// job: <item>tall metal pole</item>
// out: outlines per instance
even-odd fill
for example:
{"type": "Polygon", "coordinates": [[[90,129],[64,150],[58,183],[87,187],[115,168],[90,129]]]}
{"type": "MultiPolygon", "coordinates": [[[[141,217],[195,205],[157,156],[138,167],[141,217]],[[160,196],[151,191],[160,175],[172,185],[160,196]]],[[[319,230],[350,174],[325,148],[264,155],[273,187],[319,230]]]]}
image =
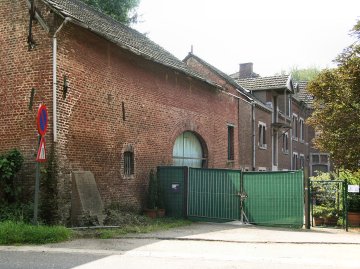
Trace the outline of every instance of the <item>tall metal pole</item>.
{"type": "Polygon", "coordinates": [[[344,183],[345,191],[345,196],[344,194],[345,202],[345,229],[347,233],[348,231],[348,182],[346,178],[344,183]]]}
{"type": "MultiPolygon", "coordinates": [[[[39,194],[40,176],[40,164],[37,160],[36,162],[36,171],[35,188],[34,206],[34,209],[33,224],[36,225],[38,224],[37,218],[38,220],[38,208],[39,194]]],[[[38,148],[39,148],[41,137],[39,134],[38,144],[38,148]]]]}

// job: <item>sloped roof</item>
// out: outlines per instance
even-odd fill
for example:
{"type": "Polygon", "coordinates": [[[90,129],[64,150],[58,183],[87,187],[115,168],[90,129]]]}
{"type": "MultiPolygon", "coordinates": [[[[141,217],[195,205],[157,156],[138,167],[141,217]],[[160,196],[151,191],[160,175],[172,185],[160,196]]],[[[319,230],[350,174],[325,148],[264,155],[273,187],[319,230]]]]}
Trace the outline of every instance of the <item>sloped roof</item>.
{"type": "MultiPolygon", "coordinates": [[[[239,79],[240,74],[239,70],[238,72],[236,72],[232,74],[228,75],[234,79],[239,79]]],[[[254,72],[253,71],[249,77],[250,78],[255,78],[260,77],[260,75],[254,72]]]]}
{"type": "Polygon", "coordinates": [[[185,62],[187,59],[192,58],[199,62],[206,67],[219,76],[223,79],[228,83],[237,89],[248,98],[253,99],[253,96],[246,92],[246,90],[232,78],[231,77],[212,65],[202,59],[194,54],[190,52],[185,58],[183,61],[185,62]]]}
{"type": "Polygon", "coordinates": [[[87,5],[79,0],[42,0],[46,3],[58,14],[64,18],[68,17],[74,23],[84,28],[86,28],[120,47],[154,62],[158,63],[181,72],[192,77],[199,79],[213,86],[219,86],[208,80],[196,72],[188,68],[187,65],[160,46],[139,32],[115,20],[109,16],[87,5]]]}
{"type": "Polygon", "coordinates": [[[255,90],[264,90],[288,88],[289,80],[291,79],[290,75],[278,75],[280,76],[276,76],[262,77],[254,78],[238,79],[237,82],[239,84],[246,89],[254,91],[255,90]]]}
{"type": "Polygon", "coordinates": [[[312,106],[313,102],[313,96],[307,92],[307,86],[308,82],[306,81],[298,81],[297,83],[296,81],[298,88],[298,92],[296,92],[294,97],[299,101],[301,101],[308,105],[308,106],[312,106]]]}

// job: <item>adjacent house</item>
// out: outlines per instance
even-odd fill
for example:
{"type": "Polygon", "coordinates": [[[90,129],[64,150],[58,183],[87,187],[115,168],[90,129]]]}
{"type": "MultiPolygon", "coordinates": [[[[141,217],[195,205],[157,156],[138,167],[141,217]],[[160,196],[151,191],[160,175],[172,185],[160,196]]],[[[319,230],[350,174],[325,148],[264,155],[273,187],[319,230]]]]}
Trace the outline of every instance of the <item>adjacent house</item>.
{"type": "MultiPolygon", "coordinates": [[[[316,176],[320,172],[329,172],[332,168],[331,163],[330,154],[325,152],[321,152],[314,147],[312,139],[316,136],[315,130],[312,128],[305,124],[302,128],[300,124],[299,137],[300,144],[302,140],[301,137],[303,131],[309,138],[305,137],[304,142],[310,149],[305,156],[305,158],[308,162],[309,168],[309,172],[310,176],[316,176]]],[[[312,112],[313,97],[306,91],[307,83],[306,81],[298,81],[297,84],[297,89],[296,93],[294,97],[294,101],[301,110],[307,112],[304,116],[305,120],[312,112]]]]}
{"type": "MultiPolygon", "coordinates": [[[[271,170],[294,170],[303,169],[307,166],[310,175],[316,175],[317,171],[326,172],[330,171],[330,156],[326,153],[321,153],[315,149],[312,141],[315,136],[315,130],[306,124],[306,119],[312,114],[312,96],[307,93],[306,88],[307,82],[303,81],[297,82],[292,80],[291,75],[282,75],[265,77],[261,77],[257,74],[253,72],[253,63],[240,64],[240,71],[231,75],[243,88],[249,90],[251,94],[267,105],[271,110],[271,124],[258,120],[259,132],[259,146],[261,143],[262,132],[266,132],[268,125],[271,136],[271,147],[262,147],[263,151],[271,150],[271,157],[266,160],[272,160],[271,166],[271,170]]],[[[260,156],[264,154],[260,153],[260,156]]]]}

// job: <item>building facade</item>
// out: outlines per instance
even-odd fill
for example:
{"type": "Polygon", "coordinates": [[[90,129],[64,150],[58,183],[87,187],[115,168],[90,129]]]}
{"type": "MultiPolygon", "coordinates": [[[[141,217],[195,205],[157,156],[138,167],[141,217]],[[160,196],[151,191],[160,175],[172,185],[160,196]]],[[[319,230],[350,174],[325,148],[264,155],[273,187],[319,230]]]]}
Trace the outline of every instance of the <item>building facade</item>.
{"type": "Polygon", "coordinates": [[[34,174],[35,158],[38,145],[35,117],[40,104],[45,104],[49,110],[49,127],[46,136],[48,163],[57,164],[54,178],[57,182],[59,211],[62,221],[69,218],[73,190],[72,173],[82,171],[89,171],[94,175],[101,198],[106,205],[115,202],[129,204],[140,209],[144,206],[150,170],[160,165],[173,165],[209,168],[224,168],[262,171],[300,169],[311,164],[312,170],[322,167],[325,156],[311,149],[311,140],[314,133],[305,123],[309,110],[302,100],[296,97],[297,89],[290,76],[262,78],[252,70],[252,64],[243,64],[238,76],[228,76],[191,52],[182,62],[140,33],[89,7],[79,0],[5,0],[0,2],[1,27],[0,78],[2,85],[0,89],[0,121],[1,131],[0,154],[17,147],[26,159],[20,183],[28,188],[31,197],[34,174]]]}

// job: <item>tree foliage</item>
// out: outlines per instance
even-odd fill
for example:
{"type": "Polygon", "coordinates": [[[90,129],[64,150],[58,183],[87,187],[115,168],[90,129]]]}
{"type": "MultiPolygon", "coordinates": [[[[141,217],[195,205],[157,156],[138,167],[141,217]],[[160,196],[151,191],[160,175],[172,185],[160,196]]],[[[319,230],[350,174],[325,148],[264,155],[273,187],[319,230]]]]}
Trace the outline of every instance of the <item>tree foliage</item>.
{"type": "Polygon", "coordinates": [[[16,149],[14,149],[4,155],[0,155],[0,191],[4,192],[4,197],[0,201],[3,203],[11,204],[12,203],[17,202],[20,191],[20,188],[16,185],[15,180],[15,176],[20,170],[22,166],[24,159],[21,153],[16,149]]]}
{"type": "Polygon", "coordinates": [[[281,72],[279,73],[274,74],[276,75],[280,75],[291,74],[293,80],[296,81],[310,81],[314,79],[321,71],[319,67],[313,66],[305,68],[299,68],[296,66],[292,66],[294,67],[291,67],[287,70],[281,70],[281,72]]]}
{"type": "Polygon", "coordinates": [[[337,67],[333,69],[325,69],[312,81],[308,85],[308,90],[314,97],[314,112],[307,122],[317,130],[318,135],[315,139],[315,144],[320,150],[329,152],[337,168],[343,168],[355,171],[359,169],[360,155],[360,56],[360,22],[359,20],[353,29],[353,35],[357,37],[357,41],[342,52],[336,59],[337,67]]]}
{"type": "Polygon", "coordinates": [[[104,13],[109,15],[118,21],[128,25],[131,23],[136,23],[138,17],[134,9],[139,5],[140,0],[81,0],[89,5],[94,7],[104,13]]]}
{"type": "Polygon", "coordinates": [[[297,66],[290,68],[290,69],[288,73],[290,73],[294,81],[310,81],[316,78],[316,76],[320,73],[320,69],[319,68],[315,66],[306,68],[299,69],[297,66]]]}

